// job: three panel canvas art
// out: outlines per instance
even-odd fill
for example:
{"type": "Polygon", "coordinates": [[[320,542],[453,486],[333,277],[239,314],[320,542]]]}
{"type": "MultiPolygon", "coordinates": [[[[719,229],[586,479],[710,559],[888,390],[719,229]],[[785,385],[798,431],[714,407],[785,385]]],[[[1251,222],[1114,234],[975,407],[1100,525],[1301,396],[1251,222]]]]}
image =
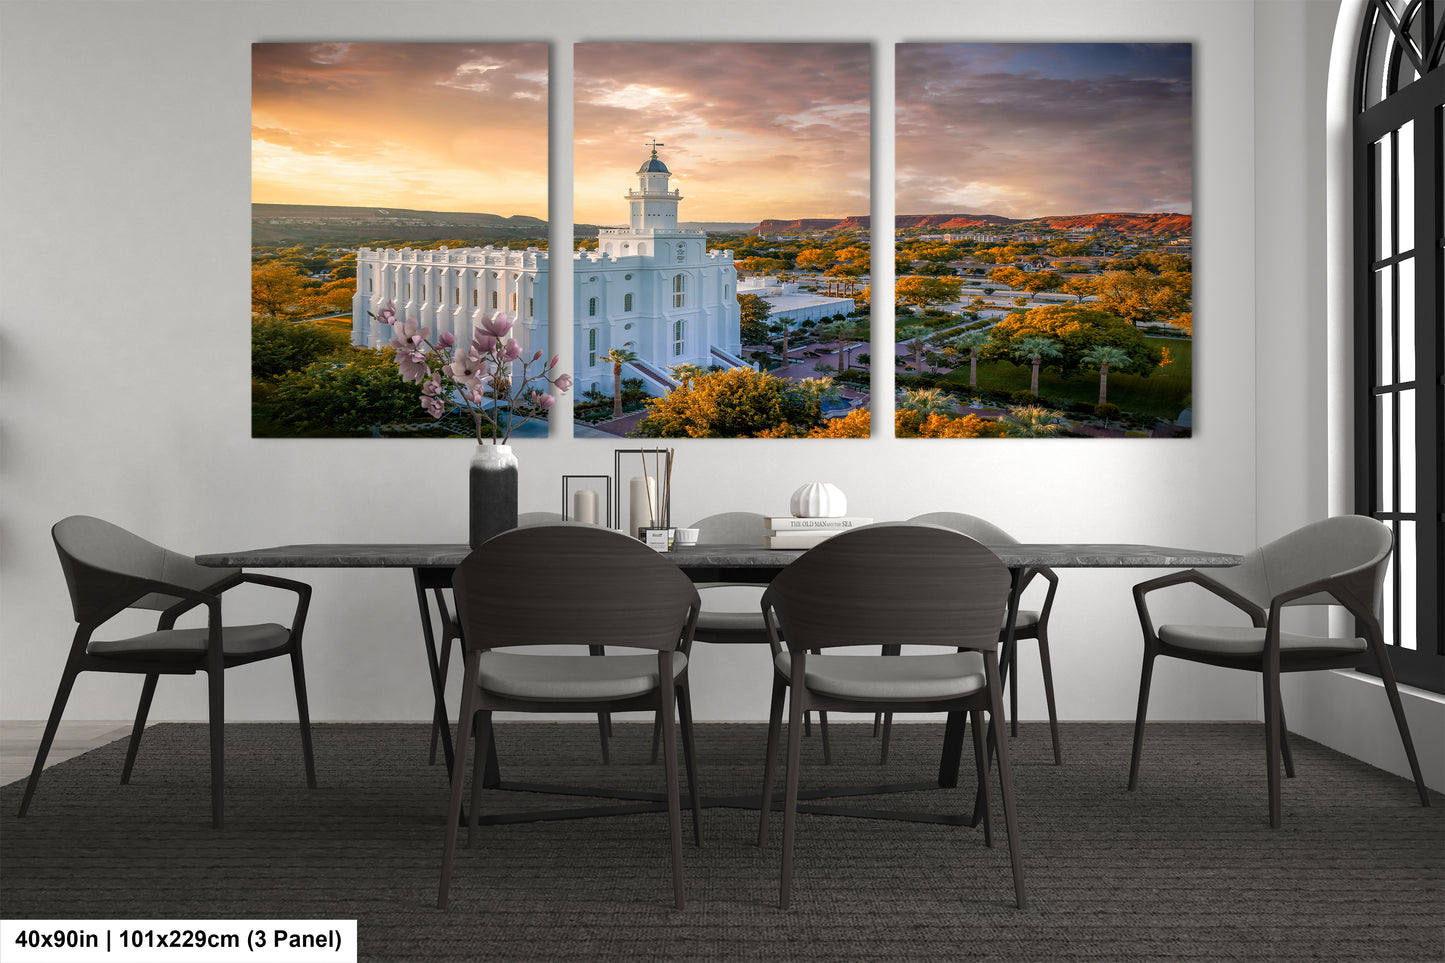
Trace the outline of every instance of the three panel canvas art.
{"type": "Polygon", "coordinates": [[[1054,438],[1183,437],[1192,433],[1192,49],[1190,44],[912,43],[894,47],[892,223],[872,230],[874,50],[866,43],[585,43],[573,47],[572,171],[549,169],[548,45],[541,43],[284,43],[253,45],[252,425],[255,437],[544,437],[558,405],[571,407],[574,436],[606,438],[1054,438]],[[572,222],[566,263],[553,257],[548,187],[571,192],[572,222]]]}

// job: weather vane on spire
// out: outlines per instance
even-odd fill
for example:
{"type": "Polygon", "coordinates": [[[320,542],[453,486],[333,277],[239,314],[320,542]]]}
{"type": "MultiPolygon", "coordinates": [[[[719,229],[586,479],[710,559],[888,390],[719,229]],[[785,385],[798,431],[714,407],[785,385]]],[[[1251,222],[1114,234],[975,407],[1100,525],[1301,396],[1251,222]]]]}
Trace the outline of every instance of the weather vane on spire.
{"type": "Polygon", "coordinates": [[[665,146],[665,143],[657,142],[655,139],[647,145],[652,148],[652,158],[656,160],[657,154],[656,147],[665,146]]]}

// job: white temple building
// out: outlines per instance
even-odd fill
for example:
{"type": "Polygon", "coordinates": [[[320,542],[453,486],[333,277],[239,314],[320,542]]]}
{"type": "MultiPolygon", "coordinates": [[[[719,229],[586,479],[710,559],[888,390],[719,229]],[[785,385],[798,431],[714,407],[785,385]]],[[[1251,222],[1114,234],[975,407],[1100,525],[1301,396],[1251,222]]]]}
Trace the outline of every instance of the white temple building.
{"type": "MultiPolygon", "coordinates": [[[[573,252],[574,323],[573,332],[574,398],[595,384],[610,395],[613,388],[612,365],[603,359],[612,348],[627,348],[638,360],[623,367],[624,377],[641,377],[649,393],[660,396],[676,385],[668,370],[675,365],[742,367],[737,280],[731,251],[708,251],[706,232],[679,228],[677,217],[681,191],[669,188],[670,171],[658,157],[655,142],[650,157],[638,170],[639,186],[625,195],[631,209],[628,227],[599,230],[598,250],[573,252]]],[[[353,301],[353,344],[380,348],[391,338],[390,330],[373,322],[371,315],[393,300],[399,317],[414,317],[437,334],[447,330],[463,343],[483,317],[502,310],[516,321],[515,331],[527,358],[538,348],[548,354],[548,252],[533,248],[521,251],[489,246],[454,250],[360,249],[357,255],[357,292],[353,301]]]]}

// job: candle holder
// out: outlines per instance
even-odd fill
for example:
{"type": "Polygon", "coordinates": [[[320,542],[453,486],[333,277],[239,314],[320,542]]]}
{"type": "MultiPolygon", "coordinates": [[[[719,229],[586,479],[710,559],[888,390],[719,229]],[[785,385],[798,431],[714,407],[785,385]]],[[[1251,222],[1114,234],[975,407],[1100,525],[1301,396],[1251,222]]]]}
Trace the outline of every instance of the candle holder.
{"type": "Polygon", "coordinates": [[[670,501],[674,448],[639,449],[614,449],[614,467],[612,491],[614,501],[615,517],[626,533],[635,537],[643,537],[634,529],[643,527],[666,528],[671,526],[670,501]],[[631,495],[628,480],[636,476],[652,479],[652,493],[649,497],[658,499],[649,521],[643,525],[634,526],[630,519],[624,517],[623,494],[625,488],[631,495]]]}
{"type": "Polygon", "coordinates": [[[613,477],[606,475],[563,475],[563,500],[562,517],[570,521],[582,521],[601,525],[605,512],[605,527],[614,529],[613,477]],[[582,517],[577,508],[588,500],[583,493],[593,493],[596,497],[593,507],[594,517],[590,518],[582,517]]]}

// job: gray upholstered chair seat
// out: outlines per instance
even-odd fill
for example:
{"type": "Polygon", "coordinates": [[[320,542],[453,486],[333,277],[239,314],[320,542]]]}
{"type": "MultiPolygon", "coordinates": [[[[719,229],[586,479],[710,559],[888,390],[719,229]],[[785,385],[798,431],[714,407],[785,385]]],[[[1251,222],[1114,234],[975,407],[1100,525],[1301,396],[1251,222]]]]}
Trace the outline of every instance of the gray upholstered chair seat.
{"type": "MultiPolygon", "coordinates": [[[[206,654],[209,637],[208,628],[197,628],[164,630],[124,639],[91,642],[85,651],[92,656],[118,658],[144,658],[150,660],[192,661],[206,654]]],[[[290,639],[290,631],[284,626],[274,623],[222,627],[222,647],[226,656],[253,656],[284,648],[290,639]]]]}
{"type": "MultiPolygon", "coordinates": [[[[868,700],[929,700],[955,698],[982,690],[986,685],[983,656],[976,651],[930,655],[914,655],[880,658],[840,655],[809,655],[806,660],[805,676],[808,689],[818,693],[845,698],[868,700]]],[[[776,671],[785,679],[791,678],[791,656],[785,650],[774,657],[776,671]]]]}
{"type": "MultiPolygon", "coordinates": [[[[1022,634],[1027,630],[1035,629],[1038,625],[1040,620],[1040,612],[1032,610],[1020,610],[1017,614],[1015,625],[1016,633],[1022,634]]],[[[1003,627],[1007,629],[1007,615],[1006,612],[1003,621],[1003,627]]]]}
{"type": "Polygon", "coordinates": [[[765,635],[765,625],[760,611],[721,611],[704,609],[699,614],[697,621],[697,629],[700,633],[704,630],[736,632],[752,632],[761,635],[765,635]]]}
{"type": "MultiPolygon", "coordinates": [[[[643,695],[659,688],[656,654],[591,656],[532,655],[506,651],[490,650],[481,653],[479,683],[484,691],[509,698],[582,701],[619,699],[643,695]]],[[[673,678],[678,678],[687,667],[687,655],[676,651],[672,656],[673,678]]]]}
{"type": "MultiPolygon", "coordinates": [[[[1158,630],[1158,638],[1165,644],[1194,651],[1222,655],[1262,655],[1266,632],[1265,628],[1230,626],[1162,625],[1158,630]]],[[[1280,632],[1281,652],[1323,651],[1364,652],[1367,648],[1366,640],[1356,637],[1321,637],[1280,632]]]]}

